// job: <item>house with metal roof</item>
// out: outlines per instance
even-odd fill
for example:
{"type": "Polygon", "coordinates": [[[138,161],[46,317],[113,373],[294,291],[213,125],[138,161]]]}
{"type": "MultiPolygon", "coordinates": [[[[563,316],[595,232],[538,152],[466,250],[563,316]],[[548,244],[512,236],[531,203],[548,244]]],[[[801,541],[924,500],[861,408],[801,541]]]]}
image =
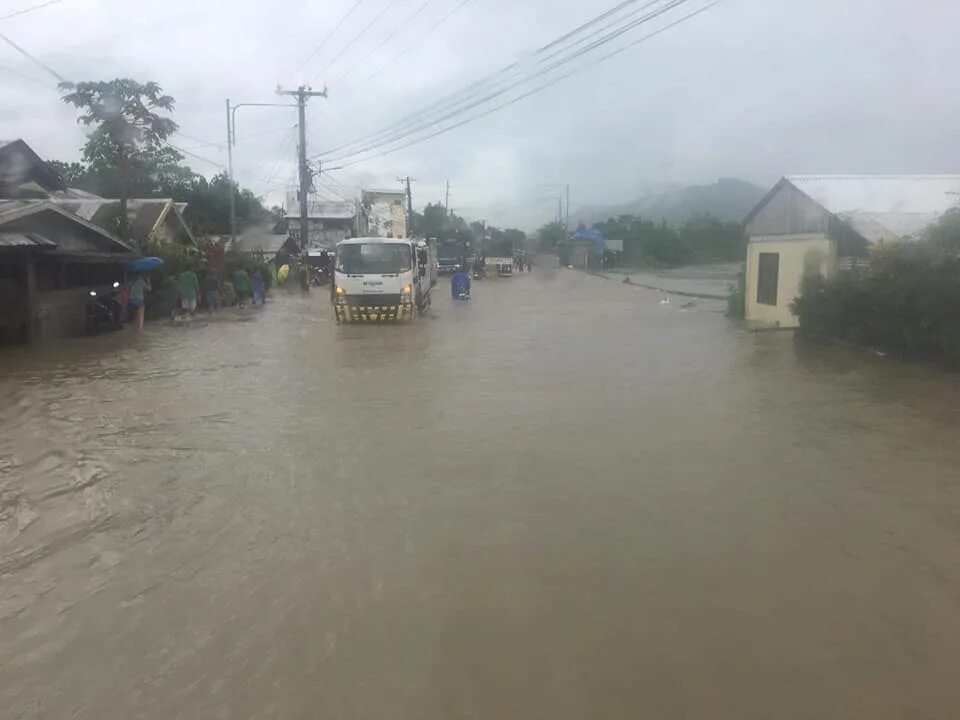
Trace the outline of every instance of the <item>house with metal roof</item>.
{"type": "Polygon", "coordinates": [[[812,272],[827,277],[868,257],[871,246],[885,243],[909,241],[921,238],[926,228],[948,210],[960,204],[960,175],[902,175],[880,176],[845,175],[841,176],[788,176],[781,179],[748,215],[744,222],[748,242],[745,272],[745,318],[756,327],[797,327],[797,320],[788,307],[799,293],[803,278],[812,272]]]}
{"type": "MultiPolygon", "coordinates": [[[[135,198],[127,201],[128,237],[138,247],[143,248],[151,244],[177,243],[195,246],[196,241],[182,213],[188,205],[169,198],[135,198]]],[[[120,200],[95,197],[61,197],[54,197],[53,201],[82,218],[115,233],[119,232],[120,200]]]]}
{"type": "Polygon", "coordinates": [[[26,341],[38,338],[83,334],[86,323],[86,304],[90,290],[111,286],[113,282],[123,281],[125,264],[136,256],[131,247],[95,224],[77,216],[50,200],[16,199],[0,200],[0,343],[26,341]]]}
{"type": "MultiPolygon", "coordinates": [[[[120,200],[104,198],[80,189],[68,187],[55,171],[21,139],[11,141],[0,141],[0,198],[13,199],[39,199],[51,201],[112,234],[117,234],[119,230],[120,200]]],[[[160,244],[173,242],[195,246],[196,241],[183,215],[188,204],[168,198],[135,198],[127,200],[127,226],[130,240],[140,248],[149,243],[160,244]]]]}

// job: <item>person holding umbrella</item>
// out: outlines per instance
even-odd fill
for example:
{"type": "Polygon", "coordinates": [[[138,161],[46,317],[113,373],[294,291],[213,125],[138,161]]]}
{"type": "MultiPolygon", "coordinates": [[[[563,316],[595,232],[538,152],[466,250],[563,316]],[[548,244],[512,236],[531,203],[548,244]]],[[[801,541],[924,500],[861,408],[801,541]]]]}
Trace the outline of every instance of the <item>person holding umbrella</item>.
{"type": "Polygon", "coordinates": [[[130,286],[128,303],[134,314],[134,322],[138,331],[142,331],[145,317],[145,292],[152,290],[149,280],[139,273],[134,276],[130,286]]]}
{"type": "Polygon", "coordinates": [[[128,303],[134,315],[134,320],[138,331],[142,331],[145,317],[145,293],[152,290],[149,280],[141,273],[160,267],[163,263],[162,259],[155,257],[146,257],[134,261],[127,266],[128,270],[135,273],[130,284],[128,303]]]}

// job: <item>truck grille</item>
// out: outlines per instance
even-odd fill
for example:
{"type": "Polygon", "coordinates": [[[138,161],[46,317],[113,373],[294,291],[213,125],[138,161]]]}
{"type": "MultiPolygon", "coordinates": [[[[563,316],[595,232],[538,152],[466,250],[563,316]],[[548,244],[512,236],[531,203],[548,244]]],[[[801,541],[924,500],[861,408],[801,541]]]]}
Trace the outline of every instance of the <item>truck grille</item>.
{"type": "Polygon", "coordinates": [[[347,305],[356,306],[374,307],[397,306],[400,304],[400,294],[372,294],[370,295],[346,295],[347,305]]]}

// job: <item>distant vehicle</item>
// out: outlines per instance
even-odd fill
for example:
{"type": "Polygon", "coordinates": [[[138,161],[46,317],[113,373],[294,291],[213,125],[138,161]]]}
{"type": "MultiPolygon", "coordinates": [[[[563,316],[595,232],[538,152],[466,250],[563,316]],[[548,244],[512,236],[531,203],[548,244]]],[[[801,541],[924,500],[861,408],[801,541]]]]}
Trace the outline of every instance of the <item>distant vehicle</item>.
{"type": "Polygon", "coordinates": [[[512,275],[514,270],[514,257],[488,257],[485,262],[486,268],[493,268],[497,276],[503,277],[512,275]]]}
{"type": "Polygon", "coordinates": [[[333,301],[337,322],[399,320],[410,319],[424,312],[431,303],[431,291],[436,282],[436,262],[433,247],[422,241],[400,238],[365,237],[344,240],[337,244],[334,268],[333,301]]]}
{"type": "Polygon", "coordinates": [[[467,266],[468,251],[466,242],[462,240],[452,239],[440,241],[437,246],[438,262],[438,270],[440,274],[451,274],[461,270],[465,270],[467,266]]]}

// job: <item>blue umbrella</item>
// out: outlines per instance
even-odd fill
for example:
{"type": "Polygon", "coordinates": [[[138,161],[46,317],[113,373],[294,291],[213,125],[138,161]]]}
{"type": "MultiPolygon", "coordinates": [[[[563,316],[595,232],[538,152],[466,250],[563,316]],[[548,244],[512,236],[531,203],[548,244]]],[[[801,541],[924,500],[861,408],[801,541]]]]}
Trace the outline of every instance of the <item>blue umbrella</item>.
{"type": "Polygon", "coordinates": [[[160,258],[156,257],[143,257],[128,263],[127,270],[133,272],[143,272],[155,269],[163,265],[164,261],[160,258]]]}

